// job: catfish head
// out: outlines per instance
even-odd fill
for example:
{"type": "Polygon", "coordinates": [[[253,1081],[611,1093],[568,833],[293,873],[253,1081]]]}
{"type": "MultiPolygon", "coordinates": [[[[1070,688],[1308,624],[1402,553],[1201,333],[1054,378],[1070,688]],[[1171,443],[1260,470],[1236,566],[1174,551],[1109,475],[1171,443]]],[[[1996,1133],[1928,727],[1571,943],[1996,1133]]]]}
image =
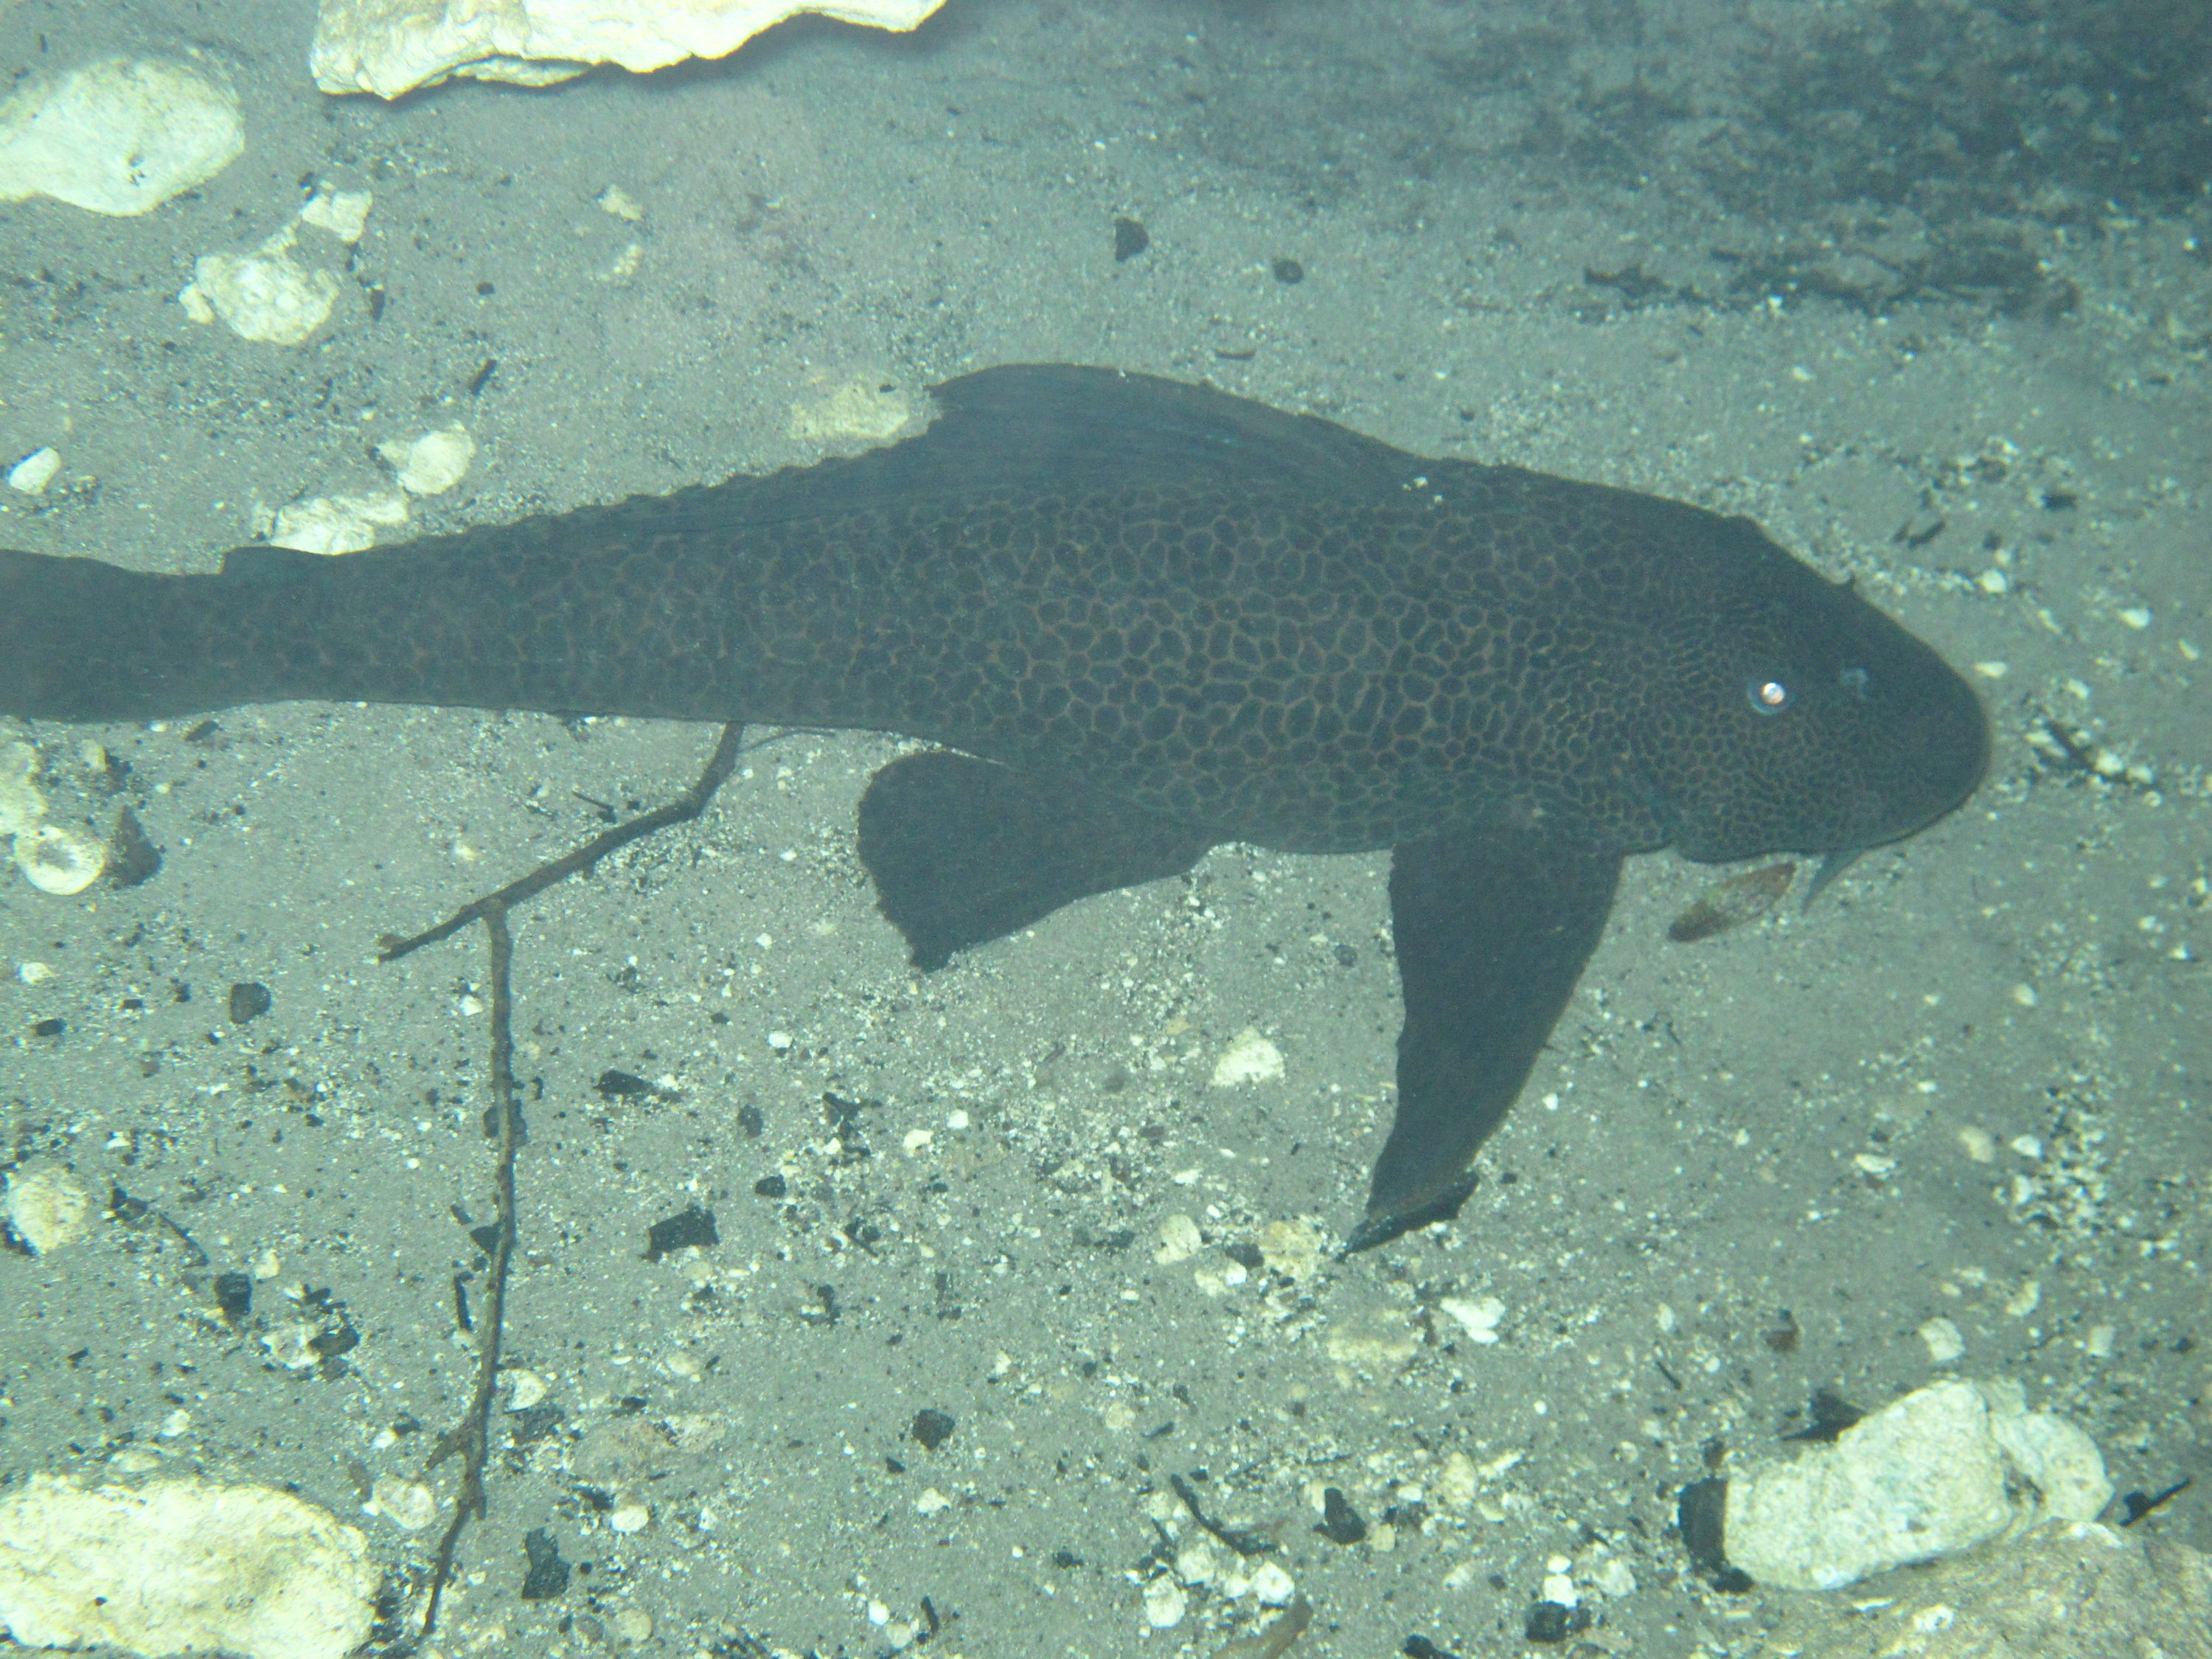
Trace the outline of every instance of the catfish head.
{"type": "Polygon", "coordinates": [[[1664,640],[1645,705],[1657,746],[1642,758],[1646,775],[1658,781],[1674,848],[1695,861],[1730,861],[1778,852],[1828,855],[1831,874],[1860,850],[1910,836],[1963,804],[1983,779],[1990,750],[1986,718],[1972,688],[1934,651],[1843,583],[1831,583],[1771,541],[1747,520],[1725,520],[1722,562],[1702,604],[1674,607],[1658,623],[1664,640]]]}

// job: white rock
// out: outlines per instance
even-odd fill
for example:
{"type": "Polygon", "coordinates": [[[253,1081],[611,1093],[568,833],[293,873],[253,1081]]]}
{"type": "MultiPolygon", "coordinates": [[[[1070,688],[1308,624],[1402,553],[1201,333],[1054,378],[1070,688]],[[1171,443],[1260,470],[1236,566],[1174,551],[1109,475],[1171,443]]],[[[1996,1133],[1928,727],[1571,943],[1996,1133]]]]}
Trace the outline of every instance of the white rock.
{"type": "Polygon", "coordinates": [[[345,191],[319,190],[302,208],[299,216],[301,222],[327,231],[349,245],[358,241],[365,231],[367,219],[374,202],[373,193],[366,191],[345,191]]]}
{"type": "Polygon", "coordinates": [[[387,1518],[404,1531],[418,1531],[428,1526],[436,1516],[437,1508],[434,1494],[428,1485],[418,1480],[388,1474],[377,1477],[373,1485],[369,1510],[387,1518]]]}
{"type": "Polygon", "coordinates": [[[379,1575],[360,1531],[281,1490],[185,1480],[83,1490],[48,1475],[37,1474],[0,1502],[0,1623],[25,1647],[109,1646],[150,1656],[216,1650],[251,1659],[343,1659],[368,1638],[379,1575]]]}
{"type": "Polygon", "coordinates": [[[41,1257],[82,1237],[88,1229],[93,1217],[94,1195],[90,1188],[76,1175],[59,1164],[40,1163],[19,1166],[6,1176],[5,1218],[15,1235],[41,1257]]]}
{"type": "Polygon", "coordinates": [[[1891,1568],[1959,1553],[2047,1516],[2090,1521],[2113,1495],[2097,1449],[2082,1431],[2045,1413],[2028,1413],[2017,1382],[1953,1380],[1916,1391],[1845,1431],[1834,1443],[1785,1462],[1760,1463],[1728,1479],[1723,1544],[1729,1560],[1761,1583],[1792,1589],[1833,1589],[1891,1568]]]}
{"type": "Polygon", "coordinates": [[[1164,1576],[1152,1580],[1146,1588],[1143,1599],[1146,1621],[1153,1629],[1170,1629],[1181,1621],[1187,1610],[1188,1600],[1183,1589],[1171,1577],[1164,1576]]]}
{"type": "Polygon", "coordinates": [[[1323,1239],[1313,1224],[1302,1218],[1273,1222],[1261,1231],[1257,1242],[1266,1267],[1295,1280],[1312,1274],[1322,1264],[1323,1239]]]}
{"type": "Polygon", "coordinates": [[[321,0],[309,64],[319,87],[331,94],[368,92],[387,98],[456,76],[538,87],[570,78],[593,63],[611,62],[635,71],[650,71],[691,57],[720,58],[771,25],[798,14],[817,13],[853,23],[899,31],[911,30],[937,9],[942,0],[321,0]]]}
{"type": "Polygon", "coordinates": [[[1938,1316],[1924,1322],[1916,1331],[1925,1347],[1931,1363],[1941,1365],[1953,1363],[1963,1356],[1965,1350],[1964,1337],[1954,1322],[1947,1318],[1938,1316]]]}
{"type": "Polygon", "coordinates": [[[1296,1596],[1296,1584],[1288,1571],[1275,1561],[1264,1561],[1253,1573],[1250,1581],[1251,1592],[1262,1605],[1273,1607],[1286,1606],[1296,1596]]]}
{"type": "Polygon", "coordinates": [[[1203,1245],[1202,1235],[1195,1221],[1187,1214],[1177,1212],[1164,1218],[1157,1230],[1153,1260],[1159,1265],[1175,1265],[1190,1259],[1203,1245]]]}
{"type": "Polygon", "coordinates": [[[475,453],[475,443],[465,428],[456,425],[428,432],[410,441],[389,441],[379,445],[377,453],[394,469],[395,481],[411,495],[431,495],[450,489],[465,476],[475,453]]]}
{"type": "Polygon", "coordinates": [[[1284,1060],[1279,1049],[1255,1027],[1249,1027],[1237,1034],[1218,1060],[1211,1077],[1213,1086],[1224,1087],[1279,1079],[1284,1074],[1284,1060]]]}
{"type": "Polygon", "coordinates": [[[4,478],[8,487],[20,493],[32,495],[41,494],[58,472],[61,465],[61,457],[57,450],[48,445],[25,456],[9,469],[4,478]]]}
{"type": "Polygon", "coordinates": [[[288,346],[302,343],[328,319],[339,291],[338,281],[329,270],[307,269],[290,258],[281,236],[252,254],[214,253],[200,257],[195,264],[193,283],[178,296],[191,315],[202,322],[219,318],[236,334],[248,340],[288,346]]]}
{"type": "Polygon", "coordinates": [[[44,195],[105,216],[140,215],[216,176],[242,152],[246,136],[237,100],[228,90],[177,63],[118,58],[26,81],[0,107],[0,202],[44,195]]]}
{"type": "Polygon", "coordinates": [[[20,871],[33,886],[53,896],[73,896],[91,886],[106,872],[106,849],[103,843],[53,823],[39,823],[17,832],[13,843],[13,859],[20,871]]]}
{"type": "Polygon", "coordinates": [[[1490,1345],[1499,1341],[1498,1328],[1506,1311],[1505,1304],[1497,1297],[1486,1297],[1479,1298],[1446,1297],[1439,1299],[1439,1309],[1457,1322],[1463,1328],[1468,1339],[1477,1344],[1490,1345]]]}
{"type": "Polygon", "coordinates": [[[318,497],[287,505],[277,512],[270,539],[274,545],[322,555],[335,555],[361,550],[374,544],[379,526],[395,526],[407,523],[410,510],[407,497],[396,492],[376,495],[318,497]]]}

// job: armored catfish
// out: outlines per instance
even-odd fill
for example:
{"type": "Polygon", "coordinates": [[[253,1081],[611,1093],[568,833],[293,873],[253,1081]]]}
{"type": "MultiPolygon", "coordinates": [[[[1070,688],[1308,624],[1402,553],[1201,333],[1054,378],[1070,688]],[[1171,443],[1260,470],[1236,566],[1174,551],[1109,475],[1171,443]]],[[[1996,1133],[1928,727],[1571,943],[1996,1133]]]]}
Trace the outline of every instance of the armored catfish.
{"type": "Polygon", "coordinates": [[[860,457],[331,558],[247,546],[210,575],[142,574],[89,560],[0,551],[0,712],[45,720],[117,721],[302,697],[872,729],[942,744],[885,766],[862,798],[859,843],[886,913],[927,969],[1085,896],[1179,872],[1224,841],[1300,853],[1393,848],[1390,902],[1404,1005],[1395,1115],[1353,1243],[1371,1244],[1459,1206],[1476,1151],[1516,1096],[1604,926],[1623,858],[1668,846],[1699,861],[1789,852],[1843,859],[1921,830],[1968,797],[1987,763],[1986,723],[1972,690],[1921,641],[1736,517],[1518,469],[1415,457],[1318,418],[1286,414],[1207,388],[1091,368],[1012,365],[948,382],[925,433],[860,457]]]}

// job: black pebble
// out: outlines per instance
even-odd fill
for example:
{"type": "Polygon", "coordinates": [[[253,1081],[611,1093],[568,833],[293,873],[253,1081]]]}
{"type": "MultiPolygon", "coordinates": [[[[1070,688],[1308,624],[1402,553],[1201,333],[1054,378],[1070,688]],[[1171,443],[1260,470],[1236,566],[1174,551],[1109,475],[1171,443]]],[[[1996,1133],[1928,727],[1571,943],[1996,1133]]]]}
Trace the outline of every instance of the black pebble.
{"type": "Polygon", "coordinates": [[[927,1450],[933,1452],[948,1441],[955,1430],[955,1419],[945,1413],[929,1407],[916,1413],[909,1429],[910,1437],[927,1450]]]}
{"type": "Polygon", "coordinates": [[[1271,269],[1275,280],[1286,285],[1297,284],[1304,280],[1305,273],[1302,264],[1294,258],[1279,258],[1273,262],[1271,269]]]}
{"type": "Polygon", "coordinates": [[[755,1182],[753,1189],[757,1195],[780,1200],[785,1197],[787,1192],[787,1182],[782,1175],[777,1174],[763,1177],[755,1182]]]}
{"type": "Polygon", "coordinates": [[[1324,1509],[1322,1522],[1313,1528],[1316,1533],[1340,1546],[1352,1546],[1364,1540],[1370,1533],[1367,1524],[1340,1489],[1332,1486],[1323,1489],[1324,1509]]]}
{"type": "Polygon", "coordinates": [[[1126,216],[1116,216],[1113,221],[1114,240],[1114,258],[1117,263],[1124,262],[1142,253],[1149,247],[1149,234],[1139,222],[1126,216]]]}
{"type": "Polygon", "coordinates": [[[518,1446],[531,1444],[545,1437],[559,1427],[565,1417],[563,1408],[556,1404],[544,1402],[507,1413],[512,1443],[518,1446]]]}
{"type": "Polygon", "coordinates": [[[557,1548],[546,1528],[535,1528],[525,1535],[524,1544],[528,1566],[520,1596],[526,1601],[554,1599],[563,1594],[568,1585],[570,1565],[562,1559],[557,1548]]]}
{"type": "Polygon", "coordinates": [[[272,996],[268,988],[260,983],[249,981],[233,983],[228,991],[228,1014],[233,1024],[243,1025],[269,1012],[272,1006],[272,996]]]}
{"type": "Polygon", "coordinates": [[[1557,1644],[1588,1627],[1590,1617],[1587,1609],[1580,1607],[1571,1608],[1553,1601],[1539,1601],[1530,1605],[1524,1624],[1524,1635],[1530,1643],[1557,1644]]]}
{"type": "Polygon", "coordinates": [[[131,811],[127,806],[119,810],[115,830],[110,840],[109,875],[118,886],[129,887],[141,884],[160,872],[164,859],[160,848],[153,843],[131,811]]]}
{"type": "Polygon", "coordinates": [[[653,1085],[643,1079],[620,1070],[610,1069],[603,1072],[593,1085],[594,1090],[603,1099],[633,1098],[653,1096],[656,1092],[653,1085]]]}
{"type": "Polygon", "coordinates": [[[720,1241],[713,1213],[694,1205],[671,1217],[653,1224],[648,1231],[648,1247],[644,1259],[655,1262],[672,1252],[691,1246],[710,1246],[720,1241]]]}
{"type": "Polygon", "coordinates": [[[58,1018],[50,1018],[35,1022],[31,1028],[33,1036],[41,1038],[55,1038],[63,1035],[66,1030],[65,1021],[58,1018]]]}
{"type": "Polygon", "coordinates": [[[1715,1478],[1695,1482],[1683,1488],[1678,1498],[1677,1522],[1682,1543],[1694,1567],[1708,1575],[1725,1570],[1724,1533],[1726,1481],[1715,1478]]]}
{"type": "Polygon", "coordinates": [[[1418,1633],[1407,1636],[1400,1651],[1409,1659],[1457,1659],[1457,1656],[1449,1653],[1418,1633]]]}
{"type": "Polygon", "coordinates": [[[214,1281],[213,1291],[218,1309],[227,1322],[235,1324],[245,1318],[251,1311],[252,1280],[247,1273],[238,1272],[220,1273],[214,1281]]]}

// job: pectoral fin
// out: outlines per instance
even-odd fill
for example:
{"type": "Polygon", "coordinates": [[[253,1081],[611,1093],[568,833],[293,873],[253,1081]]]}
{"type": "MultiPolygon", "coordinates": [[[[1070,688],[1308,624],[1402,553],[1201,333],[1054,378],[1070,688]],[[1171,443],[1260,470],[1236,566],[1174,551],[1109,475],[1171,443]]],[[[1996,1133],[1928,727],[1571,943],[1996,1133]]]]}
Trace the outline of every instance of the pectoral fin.
{"type": "Polygon", "coordinates": [[[1401,845],[1395,852],[1389,892],[1406,1015],[1397,1052],[1398,1106],[1392,1129],[1374,1170],[1366,1215],[1347,1248],[1364,1249],[1455,1212],[1474,1184],[1468,1165],[1514,1102],[1606,926],[1622,860],[1615,852],[1522,831],[1441,837],[1401,845]]]}
{"type": "Polygon", "coordinates": [[[1077,899],[1188,872],[1216,839],[1202,831],[1135,811],[1109,798],[963,755],[933,750],[903,757],[878,770],[863,796],[859,812],[859,852],[878,889],[881,908],[906,939],[916,967],[942,968],[955,951],[1012,933],[1077,899]]]}

